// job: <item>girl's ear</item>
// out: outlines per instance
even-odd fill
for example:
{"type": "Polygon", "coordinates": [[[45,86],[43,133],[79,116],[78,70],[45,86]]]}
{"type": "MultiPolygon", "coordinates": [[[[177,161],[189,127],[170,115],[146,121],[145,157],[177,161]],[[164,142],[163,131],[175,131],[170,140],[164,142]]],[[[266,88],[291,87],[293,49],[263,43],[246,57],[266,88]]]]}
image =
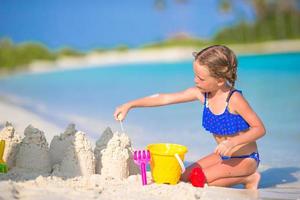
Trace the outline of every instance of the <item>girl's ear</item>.
{"type": "Polygon", "coordinates": [[[217,80],[217,84],[218,86],[222,86],[222,85],[226,84],[226,80],[223,78],[218,78],[217,80]]]}

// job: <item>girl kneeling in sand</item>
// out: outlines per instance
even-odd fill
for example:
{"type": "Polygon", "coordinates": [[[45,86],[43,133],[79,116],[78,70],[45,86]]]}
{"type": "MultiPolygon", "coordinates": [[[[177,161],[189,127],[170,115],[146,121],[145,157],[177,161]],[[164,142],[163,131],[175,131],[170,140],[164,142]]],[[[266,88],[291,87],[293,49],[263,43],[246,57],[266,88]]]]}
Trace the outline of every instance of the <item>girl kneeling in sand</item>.
{"type": "Polygon", "coordinates": [[[257,189],[260,178],[260,174],[256,170],[260,163],[256,140],[265,135],[265,129],[263,123],[250,106],[239,90],[234,89],[234,85],[237,77],[237,60],[235,54],[228,47],[220,45],[215,45],[204,49],[198,53],[194,53],[195,59],[193,66],[195,77],[195,86],[178,93],[160,94],[154,95],[131,101],[120,106],[115,111],[114,116],[116,120],[123,120],[130,109],[137,107],[152,107],[200,100],[204,105],[202,124],[205,129],[211,133],[217,142],[217,146],[213,153],[199,160],[187,168],[186,172],[182,175],[181,180],[188,181],[193,170],[200,169],[203,174],[208,185],[226,187],[238,184],[244,184],[245,188],[250,189],[257,189]]]}

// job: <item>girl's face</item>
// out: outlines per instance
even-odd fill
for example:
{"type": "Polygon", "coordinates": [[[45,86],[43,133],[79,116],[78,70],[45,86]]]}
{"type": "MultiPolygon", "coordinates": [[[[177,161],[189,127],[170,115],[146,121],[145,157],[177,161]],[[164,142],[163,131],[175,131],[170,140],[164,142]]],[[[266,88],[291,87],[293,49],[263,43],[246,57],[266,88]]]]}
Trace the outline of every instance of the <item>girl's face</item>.
{"type": "Polygon", "coordinates": [[[198,62],[194,62],[193,67],[195,76],[194,80],[196,87],[197,87],[203,92],[209,92],[217,90],[221,87],[224,82],[224,80],[213,77],[210,74],[208,67],[204,65],[200,65],[198,62]]]}

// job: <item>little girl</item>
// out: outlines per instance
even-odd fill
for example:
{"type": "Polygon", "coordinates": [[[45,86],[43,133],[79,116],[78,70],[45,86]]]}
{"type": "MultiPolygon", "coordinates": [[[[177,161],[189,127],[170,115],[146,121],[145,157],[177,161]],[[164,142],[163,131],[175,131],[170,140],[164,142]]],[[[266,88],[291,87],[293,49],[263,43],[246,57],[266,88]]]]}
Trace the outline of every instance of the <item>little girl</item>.
{"type": "Polygon", "coordinates": [[[199,160],[187,168],[181,179],[183,181],[188,181],[193,170],[200,168],[207,184],[214,186],[222,186],[226,187],[238,184],[243,184],[246,189],[257,189],[260,178],[260,174],[256,170],[260,163],[256,140],[265,135],[265,129],[262,122],[243,96],[241,91],[235,89],[234,87],[237,76],[237,60],[235,54],[228,47],[221,45],[215,45],[206,48],[197,53],[193,53],[195,59],[193,65],[195,86],[177,93],[161,94],[157,94],[131,101],[120,106],[115,111],[114,116],[116,120],[124,120],[127,114],[131,108],[140,107],[149,107],[166,105],[194,101],[200,101],[204,106],[202,120],[202,125],[206,130],[212,134],[217,144],[214,152],[199,160]]]}

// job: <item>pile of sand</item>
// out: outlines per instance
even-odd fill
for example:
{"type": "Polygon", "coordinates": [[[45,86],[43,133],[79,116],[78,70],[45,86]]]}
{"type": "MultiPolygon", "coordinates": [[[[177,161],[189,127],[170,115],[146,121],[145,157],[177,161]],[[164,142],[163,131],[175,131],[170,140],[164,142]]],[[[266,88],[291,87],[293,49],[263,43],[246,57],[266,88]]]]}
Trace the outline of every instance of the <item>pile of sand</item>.
{"type": "Polygon", "coordinates": [[[17,180],[28,179],[42,175],[49,175],[70,178],[80,176],[90,176],[96,173],[100,174],[104,177],[108,177],[121,180],[128,178],[128,175],[137,174],[139,171],[132,159],[132,153],[133,151],[129,137],[125,133],[120,134],[117,132],[113,133],[108,127],[97,142],[94,151],[92,145],[87,138],[85,133],[75,129],[75,125],[71,124],[66,128],[65,132],[53,137],[49,148],[44,132],[30,125],[25,129],[24,134],[25,137],[21,140],[20,136],[16,135],[10,123],[1,131],[1,137],[7,142],[6,149],[8,153],[5,154],[4,160],[9,161],[11,169],[9,174],[19,178],[17,180]]]}
{"type": "MultiPolygon", "coordinates": [[[[195,200],[199,199],[204,200],[219,200],[228,199],[232,200],[249,199],[260,199],[258,195],[258,191],[252,190],[244,190],[225,188],[211,187],[197,188],[188,183],[180,182],[176,185],[160,184],[154,184],[153,182],[149,181],[147,186],[142,186],[141,181],[134,175],[130,176],[126,179],[122,180],[112,179],[108,179],[98,174],[95,174],[90,176],[82,176],[66,179],[60,177],[52,176],[45,177],[41,176],[34,179],[23,182],[5,181],[0,181],[0,198],[7,199],[60,199],[64,200],[75,199],[103,199],[110,200],[121,199],[144,200],[167,200],[171,199],[178,200],[195,200]]],[[[148,172],[148,180],[151,180],[149,174],[148,172]]],[[[280,191],[275,194],[280,195],[280,191]]],[[[275,195],[272,199],[277,199],[275,195]]],[[[287,198],[288,199],[297,199],[295,198],[287,198]]],[[[283,197],[284,193],[280,196],[283,197]]]]}
{"type": "Polygon", "coordinates": [[[128,176],[133,174],[137,174],[137,168],[132,159],[132,153],[133,151],[129,137],[124,133],[121,134],[117,132],[113,133],[109,127],[103,133],[99,140],[96,142],[96,146],[94,151],[96,160],[96,172],[100,174],[105,177],[109,177],[118,179],[122,180],[128,178],[128,176]]]}
{"type": "Polygon", "coordinates": [[[16,156],[16,168],[30,172],[45,174],[50,173],[51,169],[49,151],[48,143],[47,142],[44,133],[36,128],[30,125],[25,129],[24,133],[25,137],[23,138],[19,148],[19,150],[16,156]]]}
{"type": "Polygon", "coordinates": [[[66,179],[60,177],[50,176],[46,177],[40,176],[35,179],[24,182],[6,182],[0,181],[0,195],[9,199],[55,199],[108,199],[106,200],[121,199],[146,200],[150,199],[154,200],[169,199],[176,199],[180,200],[185,199],[199,199],[201,196],[202,190],[198,190],[187,183],[180,183],[174,186],[149,183],[147,186],[142,186],[141,181],[135,178],[135,175],[131,176],[127,179],[122,180],[112,179],[108,179],[98,174],[96,174],[89,176],[83,176],[66,179]]]}
{"type": "Polygon", "coordinates": [[[60,164],[62,161],[66,151],[71,146],[75,139],[75,134],[77,131],[74,124],[70,124],[66,129],[65,132],[59,135],[54,136],[50,144],[50,151],[51,165],[60,164]]]}
{"type": "Polygon", "coordinates": [[[0,140],[5,140],[5,148],[3,158],[8,166],[9,169],[13,168],[15,165],[16,154],[17,154],[21,140],[20,134],[19,136],[12,125],[12,124],[7,122],[5,126],[1,132],[0,133],[0,140]]]}
{"type": "Polygon", "coordinates": [[[64,133],[59,136],[55,136],[52,140],[50,150],[52,163],[54,164],[53,169],[53,175],[61,176],[66,177],[87,176],[95,174],[95,159],[91,144],[88,140],[86,136],[83,132],[75,130],[75,124],[70,124],[64,133]]]}
{"type": "Polygon", "coordinates": [[[95,169],[97,174],[99,174],[101,173],[102,165],[103,167],[102,160],[102,155],[101,151],[107,148],[107,143],[112,139],[113,135],[113,133],[110,128],[107,128],[102,134],[100,138],[96,141],[96,145],[94,151],[96,162],[96,169],[95,169]]]}

